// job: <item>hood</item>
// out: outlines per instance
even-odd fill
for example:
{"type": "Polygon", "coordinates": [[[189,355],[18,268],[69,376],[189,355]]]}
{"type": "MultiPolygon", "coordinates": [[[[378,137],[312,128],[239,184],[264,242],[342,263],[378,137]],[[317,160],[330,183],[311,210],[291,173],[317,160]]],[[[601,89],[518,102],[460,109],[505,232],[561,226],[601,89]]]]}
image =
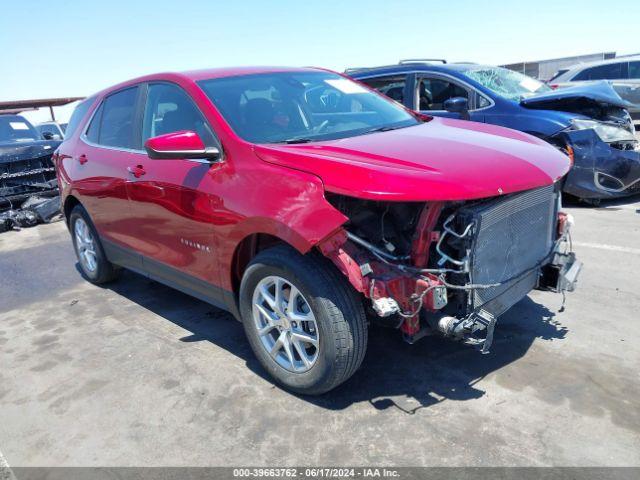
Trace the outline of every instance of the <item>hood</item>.
{"type": "Polygon", "coordinates": [[[521,105],[528,108],[557,110],[580,113],[587,108],[594,107],[607,107],[628,108],[632,105],[620,97],[608,81],[599,81],[555,90],[525,98],[520,101],[521,105]]]}
{"type": "Polygon", "coordinates": [[[32,142],[22,142],[0,143],[0,164],[4,163],[8,163],[42,157],[52,155],[56,148],[60,145],[61,141],[34,141],[32,142]]]}
{"type": "Polygon", "coordinates": [[[293,145],[274,144],[253,146],[255,153],[264,161],[313,174],[321,178],[327,191],[364,199],[399,201],[464,200],[490,197],[548,185],[560,179],[569,169],[568,158],[546,142],[521,132],[491,125],[443,118],[435,118],[429,122],[412,127],[336,140],[293,145]]]}

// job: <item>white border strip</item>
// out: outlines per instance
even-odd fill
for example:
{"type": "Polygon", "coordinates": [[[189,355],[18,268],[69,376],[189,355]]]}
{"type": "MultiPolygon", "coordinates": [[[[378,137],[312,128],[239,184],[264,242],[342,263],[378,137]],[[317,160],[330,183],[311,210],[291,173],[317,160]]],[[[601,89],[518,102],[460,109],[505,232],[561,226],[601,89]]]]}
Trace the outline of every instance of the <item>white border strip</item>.
{"type": "Polygon", "coordinates": [[[0,480],[17,480],[6,459],[0,450],[0,480]]]}
{"type": "Polygon", "coordinates": [[[573,245],[580,247],[592,248],[597,249],[605,250],[614,251],[633,254],[640,255],[640,249],[636,248],[613,245],[595,243],[581,242],[575,242],[574,240],[573,245]]]}

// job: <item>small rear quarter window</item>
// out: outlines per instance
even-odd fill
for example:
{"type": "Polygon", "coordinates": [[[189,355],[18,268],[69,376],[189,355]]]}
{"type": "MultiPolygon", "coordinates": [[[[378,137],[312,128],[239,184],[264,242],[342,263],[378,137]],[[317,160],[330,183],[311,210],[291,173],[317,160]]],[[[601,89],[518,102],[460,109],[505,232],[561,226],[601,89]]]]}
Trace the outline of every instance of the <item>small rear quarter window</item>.
{"type": "Polygon", "coordinates": [[[95,100],[95,97],[92,97],[83,101],[76,106],[65,129],[65,138],[70,138],[74,133],[76,131],[87,112],[95,100]]]}

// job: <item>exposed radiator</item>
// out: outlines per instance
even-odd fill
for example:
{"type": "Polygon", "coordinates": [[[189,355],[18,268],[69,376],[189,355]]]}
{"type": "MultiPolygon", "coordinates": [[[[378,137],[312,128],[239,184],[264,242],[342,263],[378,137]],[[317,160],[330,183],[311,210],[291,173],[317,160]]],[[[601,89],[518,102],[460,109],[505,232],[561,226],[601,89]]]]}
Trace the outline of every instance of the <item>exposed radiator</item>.
{"type": "Polygon", "coordinates": [[[553,245],[556,221],[557,195],[553,185],[462,208],[459,218],[465,223],[474,222],[475,226],[470,247],[470,282],[474,284],[492,284],[512,280],[495,287],[473,290],[468,298],[469,308],[473,310],[482,307],[497,316],[501,314],[527,295],[536,285],[539,268],[519,278],[515,278],[540,263],[549,253],[553,245]]]}

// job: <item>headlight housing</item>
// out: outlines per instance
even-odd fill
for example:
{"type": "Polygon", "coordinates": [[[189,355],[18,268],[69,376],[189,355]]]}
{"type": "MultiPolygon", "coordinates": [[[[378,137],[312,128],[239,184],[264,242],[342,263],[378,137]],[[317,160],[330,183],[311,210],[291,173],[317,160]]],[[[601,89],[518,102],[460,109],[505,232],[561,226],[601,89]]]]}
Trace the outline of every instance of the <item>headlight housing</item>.
{"type": "Polygon", "coordinates": [[[628,141],[635,141],[635,134],[627,127],[620,125],[601,122],[593,120],[574,119],[571,121],[573,129],[578,130],[593,129],[602,141],[609,143],[628,141]]]}

